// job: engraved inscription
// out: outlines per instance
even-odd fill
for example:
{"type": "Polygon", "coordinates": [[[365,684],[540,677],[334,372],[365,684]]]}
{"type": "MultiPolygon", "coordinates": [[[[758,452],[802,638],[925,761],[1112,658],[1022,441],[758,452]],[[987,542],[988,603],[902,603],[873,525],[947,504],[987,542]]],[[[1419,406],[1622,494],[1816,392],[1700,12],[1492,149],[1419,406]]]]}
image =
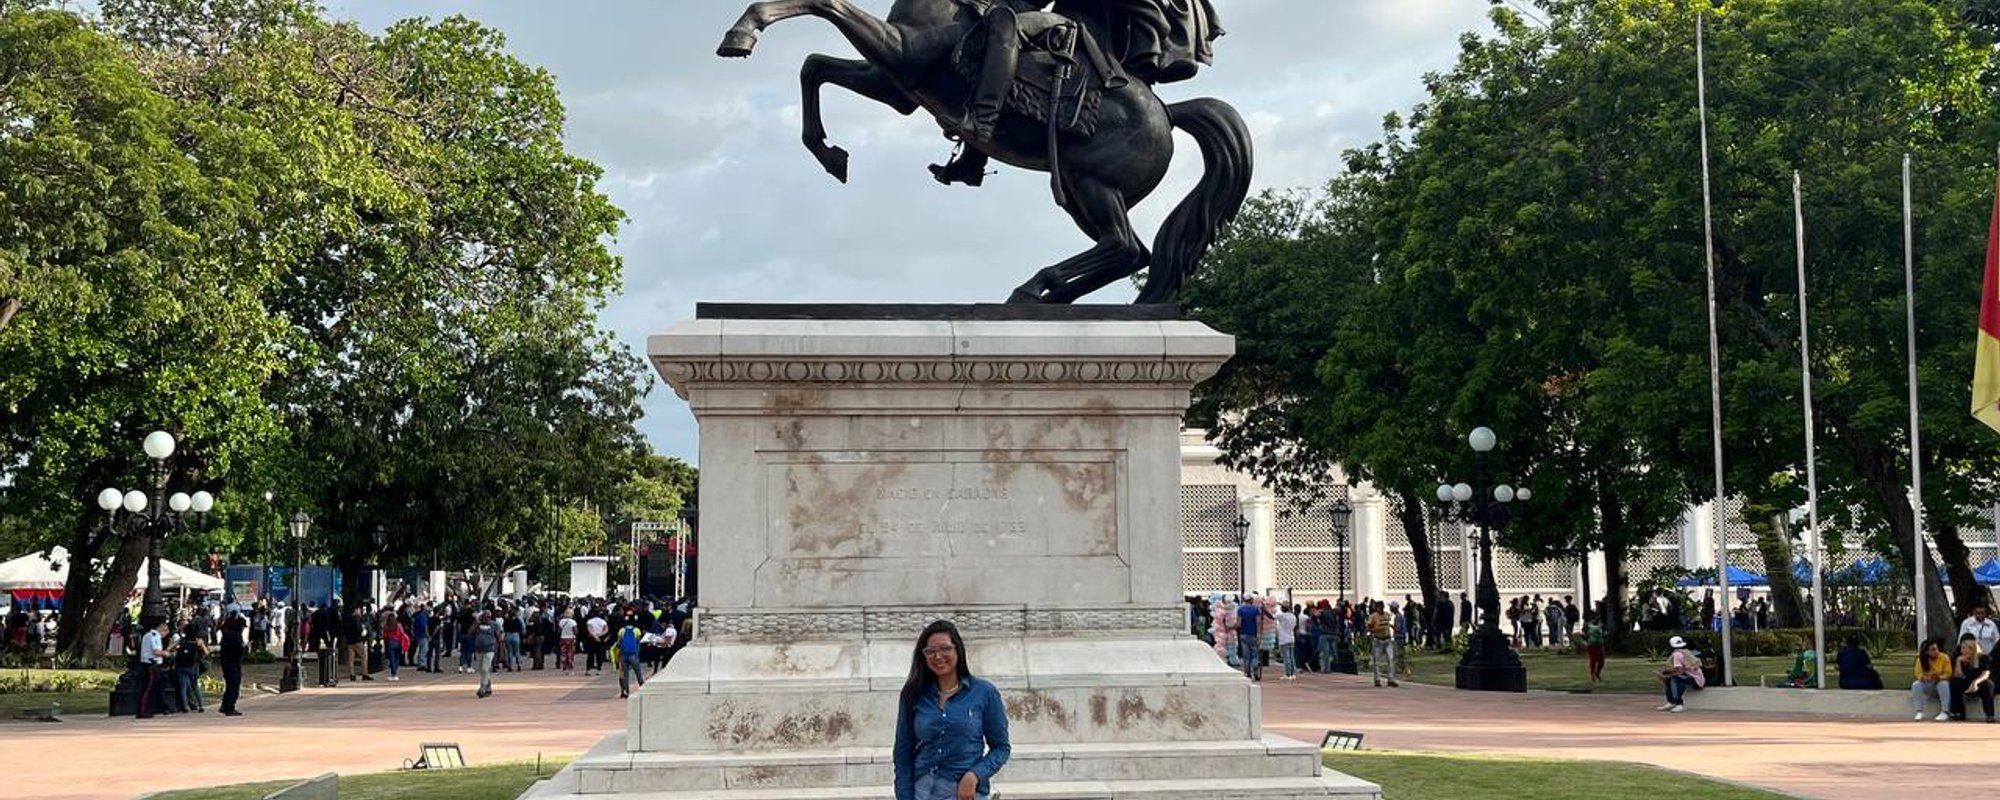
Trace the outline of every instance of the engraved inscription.
{"type": "Polygon", "coordinates": [[[828,462],[771,464],[767,484],[772,555],[781,559],[1024,557],[1117,555],[1116,464],[1106,461],[1080,462],[1009,460],[1004,462],[878,463],[828,462]]]}

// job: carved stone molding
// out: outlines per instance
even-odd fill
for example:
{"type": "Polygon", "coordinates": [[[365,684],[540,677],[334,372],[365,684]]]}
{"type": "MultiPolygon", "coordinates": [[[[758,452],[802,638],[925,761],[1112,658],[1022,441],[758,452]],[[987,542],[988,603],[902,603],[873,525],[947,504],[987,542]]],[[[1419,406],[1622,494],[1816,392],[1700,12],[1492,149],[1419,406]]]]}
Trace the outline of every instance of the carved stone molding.
{"type": "Polygon", "coordinates": [[[843,359],[770,359],[688,360],[657,357],[654,364],[671,385],[730,383],[839,384],[942,384],[1143,385],[1188,386],[1210,378],[1220,367],[1220,360],[1211,358],[1168,359],[1158,358],[1063,360],[1035,359],[895,359],[873,360],[843,359]]]}
{"type": "Polygon", "coordinates": [[[914,636],[935,619],[952,621],[965,637],[995,637],[1058,634],[1164,634],[1185,630],[1185,608],[1180,606],[1157,607],[1091,609],[970,608],[922,607],[835,610],[703,611],[697,614],[698,635],[744,639],[829,638],[896,638],[914,636]]]}

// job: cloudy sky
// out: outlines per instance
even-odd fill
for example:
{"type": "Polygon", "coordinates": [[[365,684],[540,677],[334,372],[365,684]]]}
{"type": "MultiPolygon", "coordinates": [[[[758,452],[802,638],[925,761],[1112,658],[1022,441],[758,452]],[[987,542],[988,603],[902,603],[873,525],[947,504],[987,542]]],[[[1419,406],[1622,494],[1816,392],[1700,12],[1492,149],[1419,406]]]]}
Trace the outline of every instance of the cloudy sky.
{"type": "MultiPolygon", "coordinates": [[[[936,185],[924,168],[950,152],[934,121],[905,116],[829,87],[825,115],[831,140],[854,154],[849,185],[825,175],[799,143],[798,65],[810,52],[852,57],[852,49],[822,21],[806,17],[773,26],[749,61],[719,59],[713,49],[745,5],[731,0],[330,0],[331,13],[378,30],[404,17],[464,14],[505,32],[516,55],[555,74],[569,113],[567,135],[572,151],[604,167],[603,189],[631,218],[613,246],[625,263],[625,289],[603,313],[603,323],[640,353],[646,336],[692,314],[696,301],[783,302],[998,302],[1037,269],[1089,246],[1051,201],[1045,176],[1006,169],[978,189],[936,185]]],[[[1487,0],[1214,0],[1229,34],[1217,43],[1216,63],[1195,80],[1163,88],[1169,102],[1202,95],[1223,98],[1241,110],[1256,134],[1258,188],[1313,186],[1333,175],[1341,150],[1374,140],[1383,115],[1421,100],[1421,75],[1451,65],[1461,32],[1486,30],[1487,0]]],[[[659,451],[693,460],[696,428],[686,405],[661,384],[648,397],[642,429],[659,451]]],[[[1136,216],[1144,239],[1193,183],[1201,159],[1184,137],[1174,173],[1136,216]]],[[[1121,283],[1090,297],[1093,302],[1130,302],[1134,292],[1121,283]]],[[[885,13],[890,0],[855,0],[885,13]]]]}

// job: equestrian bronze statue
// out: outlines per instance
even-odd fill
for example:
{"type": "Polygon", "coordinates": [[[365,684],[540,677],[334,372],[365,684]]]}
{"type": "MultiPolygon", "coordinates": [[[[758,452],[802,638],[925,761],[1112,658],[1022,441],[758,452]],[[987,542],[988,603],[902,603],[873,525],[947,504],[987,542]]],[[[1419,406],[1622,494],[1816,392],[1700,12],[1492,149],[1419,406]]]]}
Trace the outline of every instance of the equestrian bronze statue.
{"type": "Polygon", "coordinates": [[[860,60],[811,55],[802,67],[804,144],[827,172],[846,182],[849,153],[827,143],[819,97],[821,87],[832,83],[906,114],[926,109],[961,149],[955,158],[930,170],[939,182],[981,185],[990,160],[1050,174],[1053,197],[1095,245],[1081,253],[1039,271],[1010,295],[1009,303],[1070,303],[1115,281],[1147,271],[1138,303],[1171,302],[1226,223],[1241,209],[1251,181],[1252,149],[1248,128],[1232,106],[1210,97],[1167,105],[1153,92],[1152,85],[1190,79],[1211,57],[1211,41],[1223,34],[1209,0],[1052,0],[997,0],[896,0],[885,21],[844,0],[774,0],[752,4],[726,35],[717,53],[728,58],[750,56],[760,32],[777,21],[811,15],[831,21],[862,56],[860,60]],[[1205,169],[1197,186],[1169,215],[1149,251],[1132,227],[1128,211],[1159,187],[1173,156],[1175,128],[1188,133],[1201,148],[1205,169]]]}

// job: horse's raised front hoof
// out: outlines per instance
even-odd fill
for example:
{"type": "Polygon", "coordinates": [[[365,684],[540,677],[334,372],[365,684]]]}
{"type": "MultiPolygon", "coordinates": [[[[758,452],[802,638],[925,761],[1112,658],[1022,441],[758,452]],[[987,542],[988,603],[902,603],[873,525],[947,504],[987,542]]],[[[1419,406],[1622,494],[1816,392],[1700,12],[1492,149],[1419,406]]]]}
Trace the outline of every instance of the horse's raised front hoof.
{"type": "Polygon", "coordinates": [[[838,146],[829,146],[814,151],[815,155],[825,170],[838,181],[844,184],[848,182],[850,157],[849,152],[838,146]]]}
{"type": "Polygon", "coordinates": [[[725,36],[717,51],[718,56],[730,58],[743,58],[751,55],[757,42],[756,32],[737,29],[732,29],[725,36]]]}

